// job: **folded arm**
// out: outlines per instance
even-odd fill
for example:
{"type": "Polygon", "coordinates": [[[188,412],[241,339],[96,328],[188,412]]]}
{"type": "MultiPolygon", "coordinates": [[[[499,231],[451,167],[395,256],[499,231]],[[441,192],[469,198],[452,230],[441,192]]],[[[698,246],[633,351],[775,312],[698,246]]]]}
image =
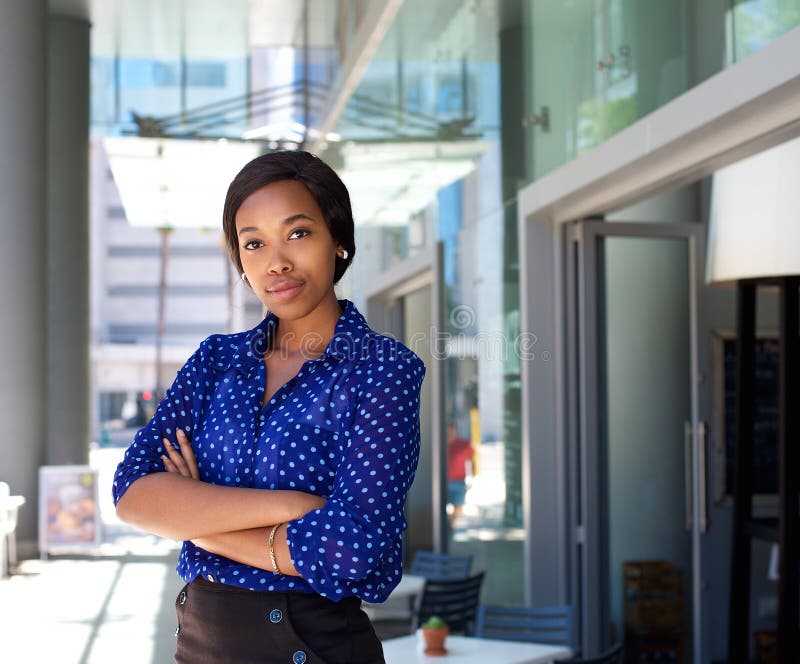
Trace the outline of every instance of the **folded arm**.
{"type": "MultiPolygon", "coordinates": [[[[229,559],[274,573],[268,551],[268,540],[271,527],[228,532],[194,539],[193,543],[211,553],[224,556],[229,559]]],[[[274,552],[280,573],[289,576],[301,576],[292,563],[286,536],[286,524],[282,523],[276,531],[274,538],[274,552]]]]}
{"type": "Polygon", "coordinates": [[[248,489],[215,485],[198,481],[197,465],[189,441],[203,410],[203,381],[207,384],[215,341],[211,336],[198,349],[182,368],[148,424],[138,432],[115,474],[113,494],[120,519],[148,532],[178,540],[192,539],[212,534],[263,527],[297,518],[324,504],[326,499],[297,491],[248,489]],[[190,454],[194,472],[163,472],[179,467],[174,465],[190,454]]]}
{"type": "Polygon", "coordinates": [[[175,540],[190,540],[214,534],[251,529],[296,519],[326,503],[324,498],[296,491],[253,489],[217,486],[172,473],[160,472],[142,477],[135,481],[118,502],[117,514],[121,520],[148,532],[175,540]]]}
{"type": "MultiPolygon", "coordinates": [[[[193,543],[211,553],[224,556],[232,560],[269,571],[274,571],[268,551],[268,540],[272,525],[300,517],[324,504],[326,499],[314,495],[296,491],[262,490],[220,487],[199,481],[199,468],[188,437],[180,428],[176,435],[179,445],[178,451],[165,440],[166,455],[161,456],[166,472],[143,477],[130,487],[118,503],[117,510],[122,518],[145,530],[177,539],[192,539],[193,543]],[[159,514],[156,509],[158,505],[167,505],[168,509],[159,514]],[[164,501],[153,495],[159,491],[165,492],[164,501]],[[199,534],[186,535],[194,528],[199,534]],[[137,485],[145,488],[133,492],[137,485]],[[207,505],[197,503],[208,499],[207,505]]],[[[299,577],[292,563],[286,538],[286,526],[280,525],[273,539],[273,548],[280,573],[299,577]]]]}
{"type": "Polygon", "coordinates": [[[300,517],[324,504],[325,498],[298,491],[257,489],[219,486],[200,481],[197,462],[189,440],[182,428],[176,431],[179,451],[165,438],[163,442],[166,455],[160,456],[166,472],[158,472],[143,476],[132,483],[117,502],[117,514],[121,520],[148,532],[177,540],[189,540],[232,531],[243,531],[284,522],[300,517]]]}

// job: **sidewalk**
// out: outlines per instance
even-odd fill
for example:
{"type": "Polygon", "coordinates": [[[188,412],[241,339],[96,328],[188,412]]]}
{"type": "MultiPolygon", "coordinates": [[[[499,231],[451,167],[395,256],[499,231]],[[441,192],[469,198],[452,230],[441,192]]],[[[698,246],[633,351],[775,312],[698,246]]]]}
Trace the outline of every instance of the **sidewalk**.
{"type": "Polygon", "coordinates": [[[138,664],[165,664],[173,661],[176,623],[174,601],[183,584],[175,573],[179,544],[139,532],[117,521],[110,495],[110,487],[114,469],[124,450],[120,448],[92,450],[91,465],[98,469],[103,543],[95,555],[54,556],[47,560],[23,560],[11,578],[0,580],[0,662],[10,664],[107,664],[111,662],[138,664]]]}
{"type": "Polygon", "coordinates": [[[174,572],[177,555],[176,543],[121,530],[111,535],[97,557],[59,556],[46,561],[32,560],[22,561],[15,575],[0,582],[0,661],[16,664],[103,664],[119,662],[164,664],[173,661],[175,621],[174,600],[182,584],[174,572]]]}

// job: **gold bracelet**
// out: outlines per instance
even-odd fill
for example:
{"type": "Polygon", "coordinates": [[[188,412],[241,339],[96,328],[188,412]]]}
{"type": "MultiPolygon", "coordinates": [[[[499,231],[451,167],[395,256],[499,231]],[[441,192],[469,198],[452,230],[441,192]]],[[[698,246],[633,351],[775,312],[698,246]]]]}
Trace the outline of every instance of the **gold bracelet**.
{"type": "Polygon", "coordinates": [[[274,574],[281,574],[279,569],[277,563],[274,550],[274,537],[277,529],[284,524],[280,523],[273,526],[270,532],[268,542],[268,546],[269,556],[271,563],[274,574]]]}

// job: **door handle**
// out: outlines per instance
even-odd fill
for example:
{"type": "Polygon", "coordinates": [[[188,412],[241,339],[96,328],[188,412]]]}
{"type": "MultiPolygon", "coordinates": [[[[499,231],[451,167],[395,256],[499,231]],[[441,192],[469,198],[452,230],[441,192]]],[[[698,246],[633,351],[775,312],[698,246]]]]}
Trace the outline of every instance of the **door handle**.
{"type": "Polygon", "coordinates": [[[692,459],[692,429],[690,421],[684,421],[684,477],[685,499],[685,510],[686,530],[691,532],[693,524],[692,488],[693,484],[692,459]]]}
{"type": "Polygon", "coordinates": [[[708,531],[709,525],[707,491],[707,424],[704,422],[698,422],[698,429],[699,459],[699,471],[700,525],[700,532],[704,534],[708,531]]]}

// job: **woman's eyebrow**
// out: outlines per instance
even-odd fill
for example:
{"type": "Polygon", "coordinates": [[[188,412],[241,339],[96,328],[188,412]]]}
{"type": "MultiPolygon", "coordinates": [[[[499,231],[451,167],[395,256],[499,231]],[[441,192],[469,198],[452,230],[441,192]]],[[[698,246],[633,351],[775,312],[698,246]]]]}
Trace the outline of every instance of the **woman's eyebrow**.
{"type": "Polygon", "coordinates": [[[316,223],[317,220],[302,213],[299,213],[286,218],[282,222],[283,225],[288,225],[296,221],[301,220],[305,220],[310,221],[316,223]]]}
{"type": "MultiPolygon", "coordinates": [[[[305,220],[314,223],[318,223],[317,220],[302,213],[297,213],[299,214],[292,215],[284,219],[281,223],[285,226],[300,220],[305,220]]],[[[242,234],[248,232],[257,232],[262,229],[255,226],[248,226],[237,230],[237,234],[242,234]]]]}

